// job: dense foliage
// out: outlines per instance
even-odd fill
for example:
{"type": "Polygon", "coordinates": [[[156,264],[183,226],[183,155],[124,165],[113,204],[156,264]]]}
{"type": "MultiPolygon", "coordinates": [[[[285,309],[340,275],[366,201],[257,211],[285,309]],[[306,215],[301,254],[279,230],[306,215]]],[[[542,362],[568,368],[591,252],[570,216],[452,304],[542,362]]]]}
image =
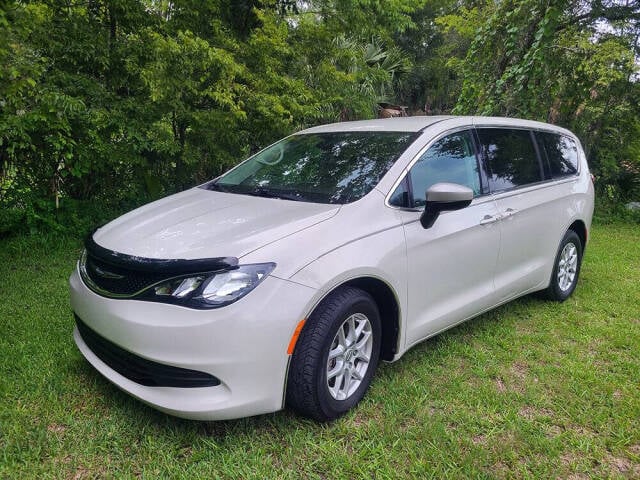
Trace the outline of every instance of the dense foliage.
{"type": "Polygon", "coordinates": [[[0,234],[22,228],[59,227],[91,212],[103,216],[105,209],[137,204],[208,179],[278,138],[307,125],[376,116],[379,101],[405,104],[411,112],[513,115],[557,123],[573,129],[583,140],[603,192],[614,201],[640,200],[640,84],[638,76],[640,1],[522,0],[479,1],[427,0],[304,0],[58,0],[28,1],[0,0],[0,234]]]}

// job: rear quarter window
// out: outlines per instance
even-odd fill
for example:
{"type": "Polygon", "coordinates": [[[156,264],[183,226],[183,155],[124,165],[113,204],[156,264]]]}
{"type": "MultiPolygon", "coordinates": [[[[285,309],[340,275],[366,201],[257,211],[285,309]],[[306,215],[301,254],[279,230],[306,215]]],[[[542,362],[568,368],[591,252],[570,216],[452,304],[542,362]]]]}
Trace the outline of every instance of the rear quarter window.
{"type": "Polygon", "coordinates": [[[574,140],[566,136],[549,132],[536,132],[536,137],[541,148],[545,152],[551,178],[560,178],[577,174],[578,170],[578,151],[577,146],[574,140]]]}

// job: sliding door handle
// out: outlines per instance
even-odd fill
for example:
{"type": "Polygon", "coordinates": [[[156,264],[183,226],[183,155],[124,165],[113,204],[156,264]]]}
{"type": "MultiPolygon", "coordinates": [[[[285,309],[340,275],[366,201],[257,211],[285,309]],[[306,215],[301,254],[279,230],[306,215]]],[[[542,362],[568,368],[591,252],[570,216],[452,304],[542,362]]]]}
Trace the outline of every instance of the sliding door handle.
{"type": "Polygon", "coordinates": [[[511,217],[512,216],[519,212],[518,211],[517,209],[509,208],[508,208],[504,211],[503,216],[503,218],[511,217]]]}
{"type": "Polygon", "coordinates": [[[499,216],[485,215],[482,220],[479,221],[480,225],[486,225],[491,224],[496,222],[501,219],[500,218],[499,216]]]}

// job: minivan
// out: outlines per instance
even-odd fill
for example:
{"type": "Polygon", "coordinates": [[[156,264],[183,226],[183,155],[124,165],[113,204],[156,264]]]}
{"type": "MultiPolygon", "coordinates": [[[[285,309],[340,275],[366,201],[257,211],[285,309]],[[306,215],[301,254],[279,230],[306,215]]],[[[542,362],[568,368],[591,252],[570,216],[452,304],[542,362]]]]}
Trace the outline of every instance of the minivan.
{"type": "Polygon", "coordinates": [[[287,406],[300,414],[321,421],[333,420],[356,405],[368,389],[380,360],[396,362],[411,346],[499,305],[535,291],[554,301],[564,301],[574,292],[588,239],[594,201],[592,178],[579,139],[568,130],[544,123],[506,118],[425,116],[337,123],[310,128],[276,142],[212,181],[151,203],[126,214],[91,233],[70,280],[75,342],[83,356],[109,381],[152,407],[176,416],[204,420],[221,420],[274,412],[287,406]]]}

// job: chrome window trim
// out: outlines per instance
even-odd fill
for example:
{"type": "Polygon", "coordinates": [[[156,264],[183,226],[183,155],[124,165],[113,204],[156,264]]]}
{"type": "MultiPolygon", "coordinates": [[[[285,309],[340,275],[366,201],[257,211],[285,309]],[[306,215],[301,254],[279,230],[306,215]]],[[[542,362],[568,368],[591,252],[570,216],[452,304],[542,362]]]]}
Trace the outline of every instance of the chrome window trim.
{"type": "Polygon", "coordinates": [[[575,182],[578,178],[571,176],[557,179],[551,179],[521,186],[506,190],[495,192],[490,195],[497,200],[502,199],[540,189],[550,188],[565,183],[575,182]]]}

